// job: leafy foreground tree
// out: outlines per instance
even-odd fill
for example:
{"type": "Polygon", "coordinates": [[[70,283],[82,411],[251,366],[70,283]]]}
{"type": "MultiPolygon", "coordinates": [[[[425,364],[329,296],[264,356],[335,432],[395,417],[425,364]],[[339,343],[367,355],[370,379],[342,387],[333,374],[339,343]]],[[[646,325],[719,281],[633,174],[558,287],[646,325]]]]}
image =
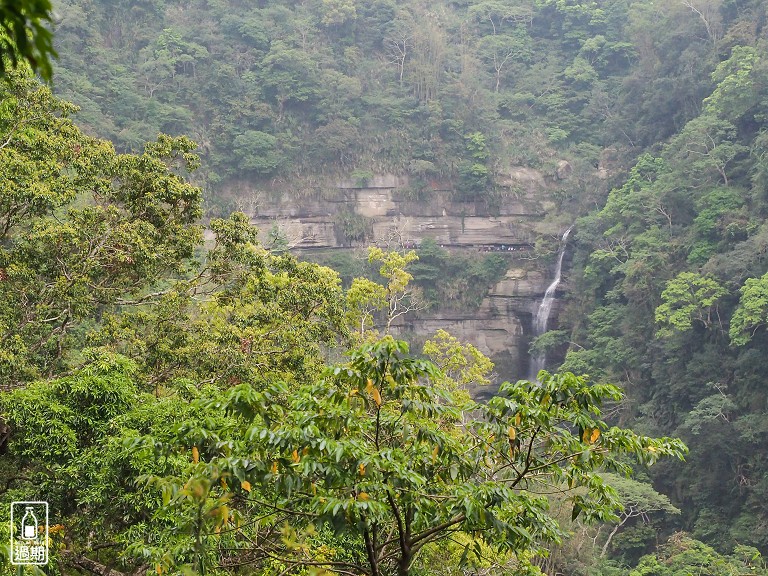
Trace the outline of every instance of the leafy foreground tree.
{"type": "MultiPolygon", "coordinates": [[[[156,542],[163,528],[185,526],[180,516],[150,521],[162,501],[156,491],[136,489],[135,479],[142,474],[179,474],[188,460],[185,455],[155,461],[124,451],[124,440],[148,434],[170,443],[177,422],[204,420],[194,398],[211,398],[224,387],[246,382],[262,387],[272,378],[292,387],[314,381],[325,365],[325,355],[345,337],[343,296],[338,275],[330,269],[271,254],[256,242],[257,231],[241,213],[209,222],[211,249],[203,248],[203,227],[199,224],[201,193],[184,178],[197,164],[191,140],[160,135],[141,155],[117,154],[111,144],[83,135],[69,117],[76,107],[53,98],[49,89],[20,72],[12,72],[0,85],[0,299],[0,392],[0,413],[0,542],[8,543],[8,504],[15,500],[43,499],[51,504],[52,520],[59,525],[52,570],[70,574],[73,569],[103,572],[107,564],[132,565],[125,548],[136,541],[156,542]]],[[[215,427],[227,425],[223,416],[215,427]]]]}
{"type": "Polygon", "coordinates": [[[187,183],[182,175],[198,166],[194,143],[183,137],[159,136],[156,142],[148,143],[141,155],[117,154],[111,144],[80,133],[69,116],[77,107],[54,98],[49,89],[27,75],[14,72],[0,86],[0,225],[0,388],[17,386],[35,379],[60,374],[83,346],[83,328],[113,308],[157,299],[156,291],[171,279],[184,277],[203,234],[199,225],[201,190],[187,183]]]}
{"type": "Polygon", "coordinates": [[[630,472],[627,456],[634,456],[642,464],[651,464],[662,456],[682,457],[686,449],[680,441],[668,438],[653,439],[607,425],[601,418],[601,403],[620,399],[620,391],[612,385],[590,385],[583,376],[541,374],[541,383],[505,383],[488,405],[480,405],[439,385],[439,372],[432,363],[409,356],[407,344],[387,338],[352,351],[349,362],[329,369],[319,381],[291,391],[276,383],[261,390],[245,383],[201,401],[211,421],[185,423],[177,428],[175,446],[148,435],[134,441],[131,448],[156,461],[158,455],[187,453],[190,463],[176,475],[146,475],[140,484],[158,486],[165,499],[155,518],[190,518],[188,531],[172,525],[161,539],[173,540],[176,547],[139,545],[130,549],[163,572],[185,566],[198,574],[248,564],[288,573],[310,568],[373,576],[410,573],[424,548],[450,540],[466,542],[462,562],[484,542],[506,552],[543,551],[546,543],[559,540],[565,535],[548,511],[548,494],[569,492],[573,516],[592,521],[615,520],[620,503],[617,492],[605,483],[599,471],[630,472]],[[228,426],[211,426],[226,414],[228,426]]]}
{"type": "Polygon", "coordinates": [[[493,548],[518,556],[519,570],[535,571],[528,560],[565,535],[548,508],[548,494],[565,494],[572,500],[572,516],[591,521],[615,520],[620,497],[603,479],[600,470],[629,471],[627,455],[649,465],[662,456],[682,457],[686,449],[679,440],[646,438],[608,425],[600,419],[600,403],[619,398],[619,391],[610,385],[590,385],[581,376],[540,374],[541,384],[507,382],[487,405],[479,405],[439,385],[440,375],[432,363],[409,356],[406,344],[387,338],[352,351],[349,363],[329,368],[321,380],[289,390],[282,382],[245,383],[223,390],[212,385],[193,386],[185,379],[166,386],[163,396],[141,391],[140,370],[127,358],[93,350],[86,365],[71,376],[34,384],[0,397],[0,407],[14,433],[3,457],[3,502],[33,496],[49,501],[56,526],[51,573],[142,574],[146,572],[214,574],[235,573],[242,565],[264,574],[334,571],[343,574],[407,574],[421,568],[420,556],[434,556],[436,547],[463,548],[459,565],[493,548]]]}
{"type": "Polygon", "coordinates": [[[49,0],[0,0],[0,78],[5,74],[7,68],[15,68],[22,62],[28,63],[33,71],[39,73],[44,80],[50,82],[52,78],[51,59],[58,56],[53,47],[53,36],[48,27],[52,22],[52,6],[49,0]]]}

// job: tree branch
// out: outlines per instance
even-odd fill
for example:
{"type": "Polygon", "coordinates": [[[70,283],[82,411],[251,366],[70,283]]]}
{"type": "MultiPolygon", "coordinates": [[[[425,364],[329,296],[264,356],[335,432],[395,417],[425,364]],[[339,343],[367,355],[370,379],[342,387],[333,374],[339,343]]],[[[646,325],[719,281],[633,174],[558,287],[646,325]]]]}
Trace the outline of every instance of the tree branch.
{"type": "Polygon", "coordinates": [[[63,560],[66,565],[101,576],[128,576],[127,574],[113,569],[105,565],[73,552],[64,550],[61,554],[63,560]]]}

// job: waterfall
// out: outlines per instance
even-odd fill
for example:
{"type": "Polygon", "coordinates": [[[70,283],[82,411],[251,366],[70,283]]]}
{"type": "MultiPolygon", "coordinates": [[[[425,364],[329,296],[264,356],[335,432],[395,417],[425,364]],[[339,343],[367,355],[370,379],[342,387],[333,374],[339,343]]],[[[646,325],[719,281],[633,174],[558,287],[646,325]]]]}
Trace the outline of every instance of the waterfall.
{"type": "MultiPolygon", "coordinates": [[[[537,337],[543,334],[547,329],[547,324],[555,298],[555,292],[560,283],[561,279],[562,264],[567,244],[567,239],[574,225],[571,225],[564,233],[562,237],[555,272],[555,276],[552,282],[547,288],[544,296],[538,308],[533,324],[533,336],[537,337]]],[[[529,377],[529,381],[535,381],[539,371],[544,368],[546,361],[546,354],[542,352],[531,356],[530,360],[529,377]]]]}

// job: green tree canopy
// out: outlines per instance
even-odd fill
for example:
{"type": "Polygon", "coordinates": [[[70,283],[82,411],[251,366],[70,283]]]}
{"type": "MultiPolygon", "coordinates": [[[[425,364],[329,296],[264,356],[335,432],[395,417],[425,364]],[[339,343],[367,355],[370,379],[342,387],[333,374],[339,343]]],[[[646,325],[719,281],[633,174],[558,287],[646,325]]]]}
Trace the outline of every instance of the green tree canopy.
{"type": "Polygon", "coordinates": [[[695,322],[699,322],[703,327],[708,328],[716,321],[720,322],[717,306],[718,300],[727,294],[727,290],[721,286],[715,279],[709,278],[690,272],[684,272],[668,282],[666,287],[661,296],[663,303],[656,308],[656,322],[662,327],[659,334],[669,334],[671,330],[682,331],[690,330],[695,322]]]}
{"type": "Polygon", "coordinates": [[[60,368],[72,338],[84,336],[76,329],[94,315],[103,313],[107,307],[152,299],[151,290],[174,274],[183,274],[201,238],[201,228],[195,223],[201,214],[199,189],[187,183],[179,174],[194,169],[199,163],[191,151],[196,147],[189,139],[160,136],[156,142],[147,144],[142,155],[118,155],[111,144],[82,135],[68,117],[75,107],[53,99],[49,89],[24,76],[16,76],[11,83],[0,84],[4,105],[0,111],[0,178],[4,179],[0,205],[0,260],[2,305],[0,309],[0,337],[3,343],[0,378],[4,384],[18,383],[38,376],[50,375],[60,368]]]}
{"type": "Polygon", "coordinates": [[[53,74],[51,60],[57,56],[53,46],[53,38],[49,27],[52,22],[52,6],[50,0],[1,0],[0,5],[0,77],[7,73],[9,63],[11,68],[16,68],[20,62],[27,62],[33,71],[39,73],[43,79],[50,82],[53,74]]]}
{"type": "Polygon", "coordinates": [[[731,318],[730,335],[732,344],[739,346],[747,344],[755,334],[759,328],[768,323],[768,272],[760,278],[748,278],[740,290],[741,296],[738,307],[731,318]]]}
{"type": "MultiPolygon", "coordinates": [[[[288,571],[314,566],[371,575],[394,573],[408,574],[422,549],[454,534],[480,535],[481,539],[500,550],[521,551],[564,535],[549,513],[546,494],[553,489],[571,491],[572,516],[595,520],[613,520],[619,503],[616,493],[598,473],[599,469],[628,473],[627,454],[648,465],[663,456],[683,457],[684,445],[670,438],[652,439],[608,425],[601,419],[600,405],[621,395],[614,386],[592,385],[572,374],[554,375],[542,373],[541,383],[503,383],[498,396],[481,406],[441,385],[436,366],[408,355],[407,344],[387,338],[351,351],[349,362],[329,368],[319,380],[291,391],[276,383],[269,387],[237,386],[203,402],[207,409],[230,415],[232,427],[216,428],[205,422],[182,424],[178,429],[178,443],[162,447],[151,435],[143,438],[134,449],[165,452],[192,451],[192,461],[180,476],[146,478],[169,496],[163,513],[192,518],[196,511],[238,507],[238,516],[227,513],[199,516],[199,528],[187,537],[192,553],[178,557],[175,562],[190,562],[201,572],[221,540],[214,530],[246,534],[253,529],[247,518],[257,510],[273,520],[287,521],[290,528],[273,531],[268,539],[243,538],[236,554],[264,563],[277,558],[288,571]],[[323,558],[308,552],[327,528],[347,542],[346,554],[335,553],[323,558]]],[[[173,561],[154,547],[153,562],[172,562],[163,569],[173,569],[173,561]]]]}

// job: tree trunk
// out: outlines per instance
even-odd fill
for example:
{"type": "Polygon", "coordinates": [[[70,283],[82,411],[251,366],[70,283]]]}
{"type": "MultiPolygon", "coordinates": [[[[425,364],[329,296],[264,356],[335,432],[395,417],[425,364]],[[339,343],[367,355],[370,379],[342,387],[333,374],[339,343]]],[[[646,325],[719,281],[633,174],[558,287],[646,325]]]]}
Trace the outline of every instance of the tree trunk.
{"type": "Polygon", "coordinates": [[[401,556],[398,562],[398,576],[408,576],[411,562],[412,560],[412,554],[409,546],[404,549],[401,549],[401,556]]]}
{"type": "Polygon", "coordinates": [[[631,514],[624,516],[620,522],[614,528],[609,534],[606,541],[603,546],[601,550],[600,558],[604,558],[606,555],[611,542],[613,538],[621,527],[625,524],[630,517],[632,517],[631,514]]]}
{"type": "Polygon", "coordinates": [[[107,566],[83,556],[74,554],[73,552],[65,551],[61,554],[66,565],[95,574],[102,576],[126,576],[124,573],[113,569],[107,566]]]}

